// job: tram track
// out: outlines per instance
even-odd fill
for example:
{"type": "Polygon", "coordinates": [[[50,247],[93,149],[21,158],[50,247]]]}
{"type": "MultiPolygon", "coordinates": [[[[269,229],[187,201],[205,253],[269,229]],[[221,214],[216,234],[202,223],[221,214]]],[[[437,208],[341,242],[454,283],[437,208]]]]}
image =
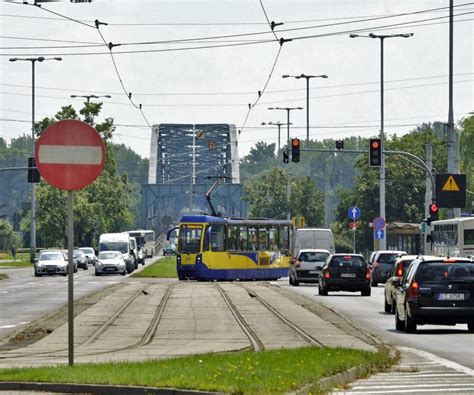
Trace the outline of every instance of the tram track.
{"type": "MultiPolygon", "coordinates": [[[[79,344],[75,345],[76,355],[81,356],[102,355],[138,348],[146,345],[152,342],[156,335],[157,329],[173,289],[174,283],[166,288],[154,315],[142,336],[137,342],[126,346],[103,351],[88,352],[84,349],[81,353],[81,349],[91,345],[98,339],[125,313],[127,309],[140,295],[148,293],[149,286],[142,287],[131,295],[120,307],[117,311],[89,336],[87,340],[79,344]]],[[[19,359],[27,357],[63,357],[68,348],[64,348],[49,351],[31,352],[13,355],[0,355],[0,360],[11,359],[19,359]]]]}

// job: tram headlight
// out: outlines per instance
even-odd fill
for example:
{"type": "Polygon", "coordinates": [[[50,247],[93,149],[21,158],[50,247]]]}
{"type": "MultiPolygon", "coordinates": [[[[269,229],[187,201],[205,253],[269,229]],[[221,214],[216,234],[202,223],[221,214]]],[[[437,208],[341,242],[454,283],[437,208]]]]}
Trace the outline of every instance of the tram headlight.
{"type": "Polygon", "coordinates": [[[199,253],[196,258],[196,264],[201,264],[202,262],[202,257],[199,253]]]}
{"type": "Polygon", "coordinates": [[[177,254],[177,264],[181,264],[181,255],[179,254],[177,254]]]}

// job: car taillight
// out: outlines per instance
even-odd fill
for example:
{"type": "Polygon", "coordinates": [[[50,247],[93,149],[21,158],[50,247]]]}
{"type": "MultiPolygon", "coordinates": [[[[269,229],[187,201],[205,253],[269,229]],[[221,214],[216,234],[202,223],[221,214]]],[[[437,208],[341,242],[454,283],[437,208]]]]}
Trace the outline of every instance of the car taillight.
{"type": "Polygon", "coordinates": [[[413,281],[412,282],[409,287],[408,292],[408,296],[409,300],[414,301],[418,301],[419,297],[419,285],[417,282],[413,281]]]}
{"type": "Polygon", "coordinates": [[[372,279],[371,278],[371,272],[369,268],[366,273],[365,279],[366,278],[368,280],[372,279]]]}
{"type": "Polygon", "coordinates": [[[300,267],[301,265],[301,261],[296,261],[296,267],[300,267]]]}
{"type": "Polygon", "coordinates": [[[327,271],[324,273],[324,277],[327,279],[330,279],[330,275],[329,271],[327,271]]]}
{"type": "Polygon", "coordinates": [[[403,275],[403,269],[400,267],[397,271],[397,273],[396,273],[398,277],[402,277],[403,275]]]}

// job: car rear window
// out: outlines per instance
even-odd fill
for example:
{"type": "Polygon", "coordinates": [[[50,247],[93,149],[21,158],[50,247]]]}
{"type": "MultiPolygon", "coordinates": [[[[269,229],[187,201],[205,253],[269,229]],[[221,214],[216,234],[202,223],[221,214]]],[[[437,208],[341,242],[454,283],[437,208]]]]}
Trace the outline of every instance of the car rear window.
{"type": "Polygon", "coordinates": [[[427,263],[421,265],[416,276],[417,280],[421,282],[463,279],[474,280],[474,263],[427,263]]]}
{"type": "Polygon", "coordinates": [[[396,259],[398,258],[398,254],[382,253],[384,254],[380,254],[377,260],[380,263],[386,263],[391,264],[395,263],[396,259]]]}
{"type": "Polygon", "coordinates": [[[367,264],[366,263],[363,258],[362,258],[358,256],[352,256],[349,255],[345,256],[337,256],[333,257],[329,263],[329,267],[335,268],[340,267],[350,267],[359,268],[363,267],[367,264]]]}
{"type": "Polygon", "coordinates": [[[302,252],[299,257],[300,262],[301,261],[308,262],[325,262],[327,258],[329,255],[328,253],[318,252],[302,252]]]}

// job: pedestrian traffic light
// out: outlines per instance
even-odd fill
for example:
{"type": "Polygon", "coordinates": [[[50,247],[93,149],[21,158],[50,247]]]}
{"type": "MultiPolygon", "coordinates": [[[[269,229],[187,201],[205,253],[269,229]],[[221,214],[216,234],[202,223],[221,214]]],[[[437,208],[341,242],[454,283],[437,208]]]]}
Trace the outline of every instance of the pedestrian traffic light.
{"type": "Polygon", "coordinates": [[[301,143],[300,139],[296,138],[292,138],[291,146],[292,148],[292,162],[299,162],[300,160],[300,147],[301,143]]]}
{"type": "Polygon", "coordinates": [[[437,221],[439,218],[439,208],[436,203],[437,202],[432,202],[429,207],[430,217],[431,221],[437,221]]]}
{"type": "Polygon", "coordinates": [[[370,139],[369,142],[369,166],[374,167],[379,167],[381,166],[382,158],[382,148],[381,139],[375,138],[377,139],[370,139]]]}
{"type": "Polygon", "coordinates": [[[286,148],[283,152],[283,163],[289,163],[289,152],[286,148]]]}
{"type": "Polygon", "coordinates": [[[40,181],[40,174],[35,164],[35,158],[33,157],[29,157],[28,160],[28,170],[27,179],[28,183],[39,183],[40,181]]]}

